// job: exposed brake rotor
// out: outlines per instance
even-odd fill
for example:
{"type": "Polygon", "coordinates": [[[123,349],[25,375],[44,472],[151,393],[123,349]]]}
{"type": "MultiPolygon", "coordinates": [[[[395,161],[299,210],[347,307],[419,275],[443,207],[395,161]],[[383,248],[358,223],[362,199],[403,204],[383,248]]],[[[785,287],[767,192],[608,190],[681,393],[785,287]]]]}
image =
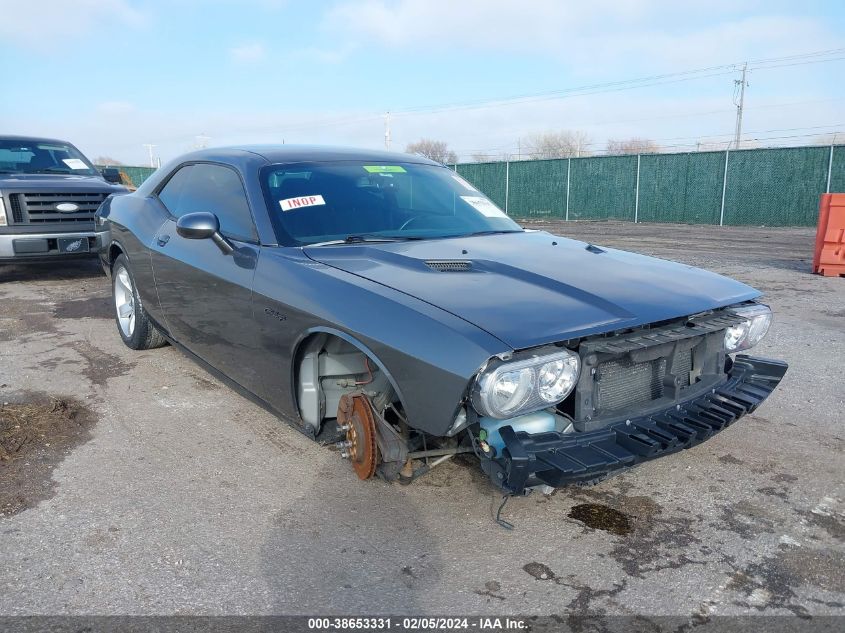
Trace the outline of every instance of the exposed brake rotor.
{"type": "Polygon", "coordinates": [[[349,458],[358,477],[363,480],[371,478],[375,473],[379,458],[379,452],[376,439],[376,426],[371,405],[366,395],[360,393],[343,395],[340,400],[338,409],[337,422],[341,430],[346,430],[346,441],[341,443],[345,458],[349,458]]]}

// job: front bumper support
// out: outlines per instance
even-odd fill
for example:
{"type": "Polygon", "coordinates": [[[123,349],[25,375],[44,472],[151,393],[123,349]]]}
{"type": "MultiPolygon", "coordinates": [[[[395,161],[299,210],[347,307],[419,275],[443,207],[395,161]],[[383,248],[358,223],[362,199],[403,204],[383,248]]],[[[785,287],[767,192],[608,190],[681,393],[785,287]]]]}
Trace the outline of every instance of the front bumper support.
{"type": "Polygon", "coordinates": [[[482,467],[496,484],[509,494],[523,494],[527,488],[538,485],[560,486],[604,478],[641,463],[694,446],[708,439],[746,414],[754,411],[771,393],[785,375],[787,364],[780,361],[739,356],[735,359],[724,383],[694,398],[657,413],[631,419],[588,433],[549,433],[531,434],[516,431],[510,426],[501,427],[500,433],[505,445],[502,455],[489,459],[482,459],[482,467]]]}

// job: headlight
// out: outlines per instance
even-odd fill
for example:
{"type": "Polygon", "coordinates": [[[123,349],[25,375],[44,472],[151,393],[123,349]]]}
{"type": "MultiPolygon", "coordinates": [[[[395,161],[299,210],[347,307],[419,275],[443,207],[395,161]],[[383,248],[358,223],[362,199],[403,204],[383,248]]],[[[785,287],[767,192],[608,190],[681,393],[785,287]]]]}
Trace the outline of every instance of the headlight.
{"type": "Polygon", "coordinates": [[[731,311],[745,318],[743,322],[729,328],[725,331],[725,348],[728,353],[732,353],[751,348],[757,344],[767,333],[771,323],[772,315],[770,308],[762,304],[751,305],[734,308],[731,311]]]}
{"type": "Polygon", "coordinates": [[[500,419],[505,419],[551,406],[560,402],[570,394],[577,381],[580,368],[580,358],[570,351],[562,351],[551,354],[518,361],[501,364],[480,374],[477,379],[472,396],[473,406],[483,415],[500,419]]]}
{"type": "Polygon", "coordinates": [[[0,197],[0,226],[7,226],[7,218],[5,210],[5,206],[2,197],[0,197]]]}

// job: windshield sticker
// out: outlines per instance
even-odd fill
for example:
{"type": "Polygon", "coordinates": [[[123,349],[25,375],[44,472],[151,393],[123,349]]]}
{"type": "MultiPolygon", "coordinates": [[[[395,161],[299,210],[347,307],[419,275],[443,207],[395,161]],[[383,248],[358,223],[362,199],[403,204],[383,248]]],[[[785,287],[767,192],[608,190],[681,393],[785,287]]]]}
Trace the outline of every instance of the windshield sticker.
{"type": "Polygon", "coordinates": [[[459,176],[453,175],[451,177],[455,180],[465,188],[471,191],[477,191],[477,189],[470,184],[465,180],[459,176]]]}
{"type": "Polygon", "coordinates": [[[487,217],[507,217],[505,213],[499,209],[496,205],[486,198],[478,196],[462,196],[460,198],[487,217]]]}
{"type": "Polygon", "coordinates": [[[326,203],[321,195],[311,195],[285,199],[279,201],[282,210],[286,212],[306,207],[325,205],[326,203]]]}
{"type": "Polygon", "coordinates": [[[72,158],[68,159],[63,159],[63,162],[70,168],[75,170],[84,169],[88,169],[88,166],[81,160],[77,158],[72,158]]]}
{"type": "Polygon", "coordinates": [[[405,173],[406,171],[402,166],[394,165],[377,165],[373,166],[362,166],[366,171],[370,173],[405,173]]]}

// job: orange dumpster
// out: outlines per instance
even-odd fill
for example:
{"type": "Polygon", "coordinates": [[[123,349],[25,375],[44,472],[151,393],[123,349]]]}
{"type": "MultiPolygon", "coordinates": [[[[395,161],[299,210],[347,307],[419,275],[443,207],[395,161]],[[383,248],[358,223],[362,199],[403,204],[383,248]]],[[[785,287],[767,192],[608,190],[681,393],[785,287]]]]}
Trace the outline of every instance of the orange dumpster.
{"type": "Polygon", "coordinates": [[[821,199],[813,263],[813,272],[828,276],[845,276],[845,193],[836,193],[834,194],[822,194],[821,199]]]}

